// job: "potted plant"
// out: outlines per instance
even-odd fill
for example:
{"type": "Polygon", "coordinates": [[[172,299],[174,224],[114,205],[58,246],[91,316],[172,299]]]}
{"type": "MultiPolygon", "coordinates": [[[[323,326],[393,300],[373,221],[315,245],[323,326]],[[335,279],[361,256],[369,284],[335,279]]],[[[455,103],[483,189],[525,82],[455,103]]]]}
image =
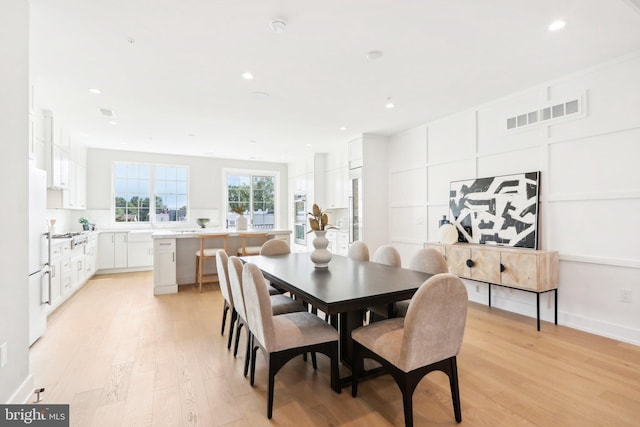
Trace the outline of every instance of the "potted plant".
{"type": "Polygon", "coordinates": [[[310,257],[312,261],[317,269],[326,269],[332,257],[331,253],[327,249],[329,242],[326,236],[326,231],[330,229],[335,229],[336,227],[328,224],[328,217],[327,213],[322,211],[318,205],[314,203],[312,208],[312,212],[308,212],[309,218],[310,232],[314,232],[316,236],[313,241],[314,250],[311,253],[310,257]]]}
{"type": "Polygon", "coordinates": [[[237,214],[238,214],[238,216],[235,220],[236,230],[246,230],[247,228],[247,218],[243,216],[244,210],[245,212],[245,207],[243,203],[237,203],[231,207],[231,210],[237,214]]]}
{"type": "Polygon", "coordinates": [[[90,222],[88,218],[84,217],[80,217],[78,221],[82,226],[84,231],[88,231],[90,228],[90,222]]]}

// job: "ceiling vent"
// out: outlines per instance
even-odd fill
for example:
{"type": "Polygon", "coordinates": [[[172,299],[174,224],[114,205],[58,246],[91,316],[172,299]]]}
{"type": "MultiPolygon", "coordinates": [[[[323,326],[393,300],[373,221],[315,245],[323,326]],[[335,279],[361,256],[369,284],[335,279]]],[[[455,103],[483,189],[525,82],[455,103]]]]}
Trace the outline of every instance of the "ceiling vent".
{"type": "Polygon", "coordinates": [[[111,109],[99,107],[99,109],[102,115],[104,116],[111,117],[115,117],[115,113],[111,109]]]}
{"type": "Polygon", "coordinates": [[[506,129],[509,131],[525,128],[529,128],[536,125],[547,124],[563,119],[580,118],[584,116],[583,97],[562,102],[552,104],[536,110],[510,117],[506,119],[506,129]]]}

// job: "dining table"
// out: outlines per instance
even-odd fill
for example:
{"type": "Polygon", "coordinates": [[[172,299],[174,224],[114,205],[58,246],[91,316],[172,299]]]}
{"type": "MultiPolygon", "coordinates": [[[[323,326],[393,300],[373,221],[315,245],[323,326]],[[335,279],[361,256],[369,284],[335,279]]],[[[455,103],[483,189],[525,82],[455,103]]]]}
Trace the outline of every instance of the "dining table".
{"type": "Polygon", "coordinates": [[[264,276],[275,287],[290,293],[307,304],[329,315],[331,323],[339,331],[339,352],[341,362],[348,367],[352,368],[353,350],[351,331],[363,325],[364,314],[368,307],[392,304],[394,302],[411,298],[421,285],[433,275],[428,273],[366,261],[361,261],[338,255],[333,255],[328,267],[324,269],[317,269],[307,253],[291,253],[286,255],[268,256],[259,255],[241,257],[241,261],[255,264],[262,272],[264,276]]]}

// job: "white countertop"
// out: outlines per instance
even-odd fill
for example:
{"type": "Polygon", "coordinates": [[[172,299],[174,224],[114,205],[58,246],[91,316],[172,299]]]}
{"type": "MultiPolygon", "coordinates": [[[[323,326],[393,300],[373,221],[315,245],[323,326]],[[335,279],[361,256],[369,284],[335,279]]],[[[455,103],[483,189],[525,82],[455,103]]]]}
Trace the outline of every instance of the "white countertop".
{"type": "Polygon", "coordinates": [[[272,235],[291,234],[292,230],[275,230],[271,229],[267,230],[259,229],[251,229],[240,231],[234,229],[208,228],[198,229],[176,230],[168,229],[154,230],[152,236],[154,239],[167,238],[187,238],[196,237],[202,235],[220,235],[227,234],[231,237],[237,237],[242,234],[262,234],[266,233],[272,235]]]}

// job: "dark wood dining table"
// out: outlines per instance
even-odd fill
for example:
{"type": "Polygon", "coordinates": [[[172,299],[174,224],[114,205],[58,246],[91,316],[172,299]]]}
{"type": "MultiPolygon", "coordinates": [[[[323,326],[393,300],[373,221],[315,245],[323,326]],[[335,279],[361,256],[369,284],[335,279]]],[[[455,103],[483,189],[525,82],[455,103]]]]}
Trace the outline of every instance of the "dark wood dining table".
{"type": "Polygon", "coordinates": [[[331,316],[331,324],[338,328],[340,339],[339,345],[341,361],[351,369],[352,349],[351,331],[362,325],[364,313],[368,307],[383,305],[410,298],[424,281],[433,276],[427,273],[370,262],[354,260],[343,256],[333,255],[328,269],[315,269],[308,253],[292,253],[278,256],[248,256],[240,258],[245,262],[254,263],[271,283],[282,290],[290,292],[298,298],[319,310],[331,316]]]}

